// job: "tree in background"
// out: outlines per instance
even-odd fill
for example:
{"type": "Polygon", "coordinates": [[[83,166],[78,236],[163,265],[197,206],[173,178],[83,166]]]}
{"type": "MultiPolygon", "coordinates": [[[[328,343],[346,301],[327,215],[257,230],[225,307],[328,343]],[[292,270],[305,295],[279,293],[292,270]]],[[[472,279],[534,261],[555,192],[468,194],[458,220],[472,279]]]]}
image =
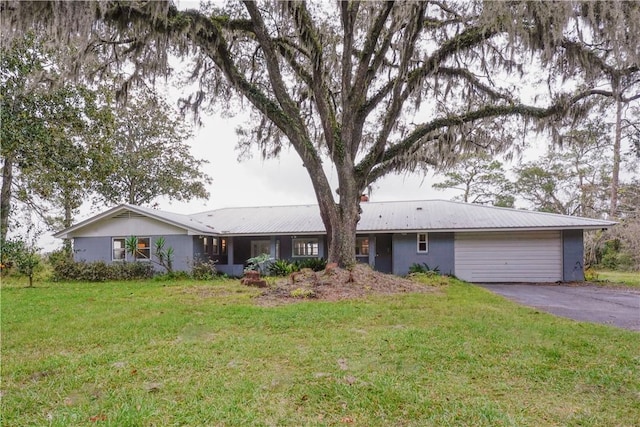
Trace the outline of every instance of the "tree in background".
{"type": "Polygon", "coordinates": [[[609,189],[611,178],[611,146],[609,136],[604,124],[593,121],[584,121],[577,125],[562,136],[563,146],[551,146],[543,158],[514,167],[515,178],[515,191],[518,196],[529,202],[531,208],[542,211],[570,215],[579,215],[584,217],[599,218],[609,210],[607,193],[609,189]]]}
{"type": "Polygon", "coordinates": [[[615,269],[632,269],[640,272],[640,179],[635,177],[628,182],[622,182],[619,189],[619,195],[617,215],[619,223],[614,227],[597,235],[587,253],[594,264],[598,263],[608,268],[615,269]]]}
{"type": "Polygon", "coordinates": [[[188,73],[201,88],[190,104],[196,112],[206,101],[229,106],[241,98],[249,103],[241,105],[252,113],[252,122],[244,132],[246,143],[256,144],[266,156],[277,154],[285,143],[293,146],[309,174],[328,236],[329,261],[345,266],[355,263],[355,232],[360,213],[360,195],[368,186],[389,173],[419,170],[431,165],[449,164],[461,153],[491,146],[494,151],[511,148],[513,139],[503,137],[512,128],[505,124],[513,117],[535,120],[538,125],[548,124],[570,110],[577,115],[585,110],[571,107],[581,104],[594,90],[552,94],[529,105],[522,102],[518,83],[512,84],[505,77],[519,78],[531,61],[544,66],[565,55],[561,43],[593,31],[612,40],[612,47],[628,52],[629,57],[638,58],[637,47],[640,43],[640,4],[630,2],[544,2],[368,2],[308,3],[298,1],[230,3],[224,6],[182,11],[169,2],[2,2],[7,29],[20,30],[37,23],[48,30],[55,41],[79,37],[91,38],[82,52],[109,54],[111,60],[102,63],[119,65],[123,57],[132,59],[134,79],[168,74],[168,52],[194,59],[188,73]],[[328,158],[338,176],[338,200],[322,165],[328,158]]]}
{"type": "Polygon", "coordinates": [[[14,39],[11,46],[3,46],[0,60],[1,82],[0,97],[2,104],[0,133],[2,162],[2,180],[0,224],[0,241],[4,241],[7,235],[10,216],[16,202],[24,204],[43,218],[49,227],[69,226],[75,212],[82,202],[87,192],[91,162],[89,152],[95,157],[100,157],[104,147],[101,142],[109,131],[110,111],[99,99],[99,93],[92,91],[81,85],[69,84],[52,85],[52,81],[60,76],[55,56],[43,48],[41,39],[30,33],[21,38],[14,39]]]}
{"type": "Polygon", "coordinates": [[[190,148],[186,141],[193,135],[182,119],[176,118],[171,109],[162,99],[147,93],[131,93],[127,104],[119,108],[115,115],[115,129],[111,138],[111,156],[97,165],[99,179],[94,179],[92,187],[99,199],[109,204],[128,203],[138,205],[149,205],[157,198],[163,196],[177,200],[189,200],[195,198],[207,198],[209,194],[204,185],[212,182],[210,178],[200,170],[205,161],[194,158],[190,153],[190,148]]]}
{"type": "MultiPolygon", "coordinates": [[[[70,84],[61,77],[59,57],[44,48],[41,38],[29,33],[25,37],[13,39],[13,45],[2,47],[1,63],[1,122],[2,190],[0,196],[1,241],[6,240],[12,211],[22,209],[21,215],[12,215],[15,230],[25,225],[14,218],[25,218],[35,212],[51,230],[70,227],[79,208],[96,191],[101,202],[147,204],[159,196],[182,200],[209,195],[204,186],[211,180],[199,170],[203,162],[192,158],[184,141],[192,135],[187,127],[170,113],[170,109],[163,101],[152,95],[130,93],[129,105],[116,109],[110,104],[113,94],[104,87],[92,89],[79,83],[70,84]]],[[[70,254],[71,246],[68,240],[65,244],[66,253],[70,254]]]]}
{"type": "MultiPolygon", "coordinates": [[[[619,186],[620,188],[620,171],[623,159],[623,140],[628,140],[632,145],[638,129],[638,110],[640,102],[640,62],[638,58],[639,44],[628,45],[628,49],[621,49],[616,45],[618,41],[627,39],[629,29],[619,29],[616,37],[612,37],[610,31],[600,26],[595,26],[585,33],[577,32],[576,37],[563,39],[560,43],[566,55],[556,57],[555,67],[559,72],[559,76],[568,76],[583,75],[585,86],[593,89],[593,93],[601,98],[597,102],[600,111],[605,118],[608,112],[613,111],[613,121],[610,128],[612,132],[612,149],[613,153],[610,183],[609,204],[609,216],[617,217],[619,186]]],[[[605,9],[608,5],[605,3],[597,8],[597,13],[608,13],[605,9]]]]}
{"type": "Polygon", "coordinates": [[[515,200],[512,183],[505,176],[506,172],[501,162],[493,159],[487,154],[479,154],[474,156],[465,156],[456,164],[455,168],[444,173],[445,181],[433,184],[432,187],[439,190],[452,189],[463,192],[459,195],[454,197],[453,200],[471,203],[483,204],[501,207],[514,207],[515,200]]]}
{"type": "Polygon", "coordinates": [[[632,162],[635,162],[635,170],[638,171],[640,166],[638,164],[640,161],[640,105],[630,108],[630,115],[624,120],[623,125],[625,133],[629,135],[630,152],[627,154],[633,158],[632,162]]]}

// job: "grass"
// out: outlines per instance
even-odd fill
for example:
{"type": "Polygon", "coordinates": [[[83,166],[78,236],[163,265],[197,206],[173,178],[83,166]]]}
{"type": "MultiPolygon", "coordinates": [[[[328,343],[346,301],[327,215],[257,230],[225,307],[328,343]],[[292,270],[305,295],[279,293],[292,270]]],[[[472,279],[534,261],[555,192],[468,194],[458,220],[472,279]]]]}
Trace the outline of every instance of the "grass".
{"type": "Polygon", "coordinates": [[[606,326],[569,321],[516,305],[479,288],[457,281],[434,292],[333,303],[311,301],[277,307],[256,307],[252,299],[256,291],[229,280],[211,283],[146,281],[103,283],[44,283],[32,290],[4,282],[1,295],[2,359],[2,425],[105,426],[211,425],[302,426],[346,425],[365,426],[539,426],[562,425],[589,426],[636,426],[640,418],[640,335],[606,326]]]}
{"type": "Polygon", "coordinates": [[[605,281],[614,283],[623,284],[630,286],[636,287],[640,287],[640,272],[627,272],[617,271],[597,270],[598,281],[605,281]]]}

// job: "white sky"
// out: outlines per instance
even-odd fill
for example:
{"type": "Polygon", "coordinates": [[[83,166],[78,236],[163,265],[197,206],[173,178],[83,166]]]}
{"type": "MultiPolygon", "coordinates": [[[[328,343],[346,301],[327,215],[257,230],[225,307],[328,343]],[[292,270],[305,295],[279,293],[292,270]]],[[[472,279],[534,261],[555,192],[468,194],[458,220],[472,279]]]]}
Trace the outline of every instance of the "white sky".
{"type": "MultiPolygon", "coordinates": [[[[211,195],[209,200],[196,200],[186,203],[164,200],[160,201],[160,208],[182,213],[225,207],[300,204],[317,203],[310,179],[297,154],[293,149],[285,149],[278,159],[262,160],[257,152],[251,159],[238,161],[237,140],[235,129],[243,120],[239,117],[228,119],[217,117],[204,117],[204,126],[197,130],[195,136],[190,142],[194,156],[210,162],[202,169],[213,178],[213,183],[207,187],[211,195]]],[[[436,191],[431,188],[432,179],[424,179],[420,173],[410,175],[393,175],[379,181],[373,188],[372,201],[408,200],[414,199],[448,198],[444,192],[436,191]]],[[[337,179],[332,172],[330,162],[326,161],[327,172],[333,186],[337,188],[337,179]]]]}

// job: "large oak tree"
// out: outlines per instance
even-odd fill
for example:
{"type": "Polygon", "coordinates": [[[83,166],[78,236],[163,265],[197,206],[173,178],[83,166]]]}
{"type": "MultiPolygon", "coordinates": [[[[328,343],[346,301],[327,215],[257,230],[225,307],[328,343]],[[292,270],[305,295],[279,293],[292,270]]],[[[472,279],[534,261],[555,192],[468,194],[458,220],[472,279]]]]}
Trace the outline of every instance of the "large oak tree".
{"type": "Polygon", "coordinates": [[[640,33],[640,4],[633,2],[495,2],[442,0],[414,2],[230,2],[221,7],[182,11],[169,2],[2,2],[2,12],[14,33],[36,22],[59,40],[86,38],[89,42],[81,57],[86,61],[87,53],[97,53],[104,70],[129,58],[134,78],[155,76],[167,73],[169,52],[188,60],[190,76],[201,85],[199,92],[189,100],[196,111],[207,102],[238,104],[256,117],[247,134],[247,141],[259,145],[265,155],[276,154],[284,143],[293,146],[309,173],[327,232],[330,260],[345,265],[355,262],[355,232],[360,213],[360,194],[372,183],[389,173],[409,171],[449,162],[460,153],[490,146],[495,150],[505,149],[512,142],[504,134],[515,129],[507,124],[511,117],[547,123],[570,110],[577,114],[593,88],[577,91],[561,90],[563,85],[548,85],[560,91],[549,96],[533,97],[521,91],[525,80],[519,80],[529,64],[538,74],[563,52],[562,41],[597,31],[608,34],[614,45],[637,59],[640,33]],[[339,188],[335,194],[322,166],[328,158],[336,172],[339,188]]]}

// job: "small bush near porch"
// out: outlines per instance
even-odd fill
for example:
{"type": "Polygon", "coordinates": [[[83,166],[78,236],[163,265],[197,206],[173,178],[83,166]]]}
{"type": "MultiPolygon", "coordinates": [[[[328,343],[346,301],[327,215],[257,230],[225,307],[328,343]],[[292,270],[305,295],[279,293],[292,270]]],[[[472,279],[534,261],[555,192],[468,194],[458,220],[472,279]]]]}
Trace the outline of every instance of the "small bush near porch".
{"type": "Polygon", "coordinates": [[[635,425],[640,418],[640,366],[638,359],[638,333],[562,319],[510,303],[481,289],[456,281],[427,293],[369,297],[365,299],[336,302],[309,301],[273,307],[257,306],[254,298],[260,291],[229,280],[206,283],[191,281],[162,282],[42,283],[32,290],[3,281],[2,288],[2,425],[92,426],[97,425],[355,425],[359,426],[524,425],[635,425]]]}

